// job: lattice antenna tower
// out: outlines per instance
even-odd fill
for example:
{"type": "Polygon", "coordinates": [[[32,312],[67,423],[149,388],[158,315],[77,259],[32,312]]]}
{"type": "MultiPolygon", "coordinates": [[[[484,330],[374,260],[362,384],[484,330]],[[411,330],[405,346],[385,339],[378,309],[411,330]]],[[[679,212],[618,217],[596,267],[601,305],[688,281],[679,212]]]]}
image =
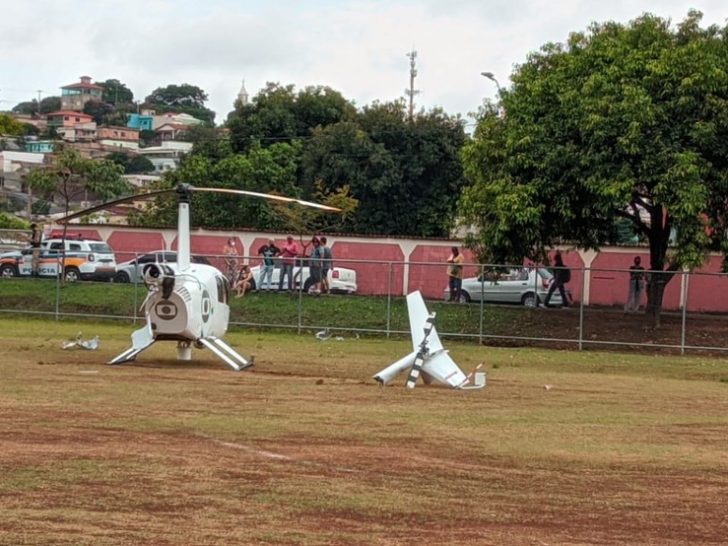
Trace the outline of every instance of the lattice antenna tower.
{"type": "Polygon", "coordinates": [[[409,99],[409,106],[408,110],[409,116],[409,120],[412,121],[414,114],[414,96],[421,92],[418,90],[414,89],[414,81],[417,75],[417,72],[415,60],[417,56],[417,51],[414,49],[405,55],[410,59],[410,84],[409,88],[405,90],[405,94],[409,99]]]}

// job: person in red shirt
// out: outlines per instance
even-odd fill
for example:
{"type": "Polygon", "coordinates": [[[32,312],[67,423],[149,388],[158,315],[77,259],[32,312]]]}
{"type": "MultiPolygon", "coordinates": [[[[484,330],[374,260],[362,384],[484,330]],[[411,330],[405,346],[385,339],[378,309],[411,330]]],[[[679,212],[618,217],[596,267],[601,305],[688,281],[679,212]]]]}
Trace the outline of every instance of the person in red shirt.
{"type": "Polygon", "coordinates": [[[287,237],[286,243],[282,245],[280,254],[281,260],[281,271],[279,279],[279,291],[283,289],[284,278],[288,276],[288,290],[293,292],[293,270],[295,259],[298,255],[299,249],[292,236],[287,237]]]}

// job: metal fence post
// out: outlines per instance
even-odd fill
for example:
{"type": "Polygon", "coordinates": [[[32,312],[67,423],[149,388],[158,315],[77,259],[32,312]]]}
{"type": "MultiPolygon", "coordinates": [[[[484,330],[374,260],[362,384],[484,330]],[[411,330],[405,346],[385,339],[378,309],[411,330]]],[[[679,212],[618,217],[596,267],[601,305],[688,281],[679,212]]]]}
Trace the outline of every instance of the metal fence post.
{"type": "MultiPolygon", "coordinates": [[[[298,303],[298,322],[297,331],[299,335],[302,333],[302,317],[303,295],[303,286],[304,284],[302,266],[303,268],[303,262],[301,259],[301,264],[299,267],[300,278],[299,283],[299,287],[298,296],[299,294],[298,303]]],[[[294,260],[294,270],[296,261],[294,260]]],[[[294,274],[294,279],[296,278],[294,274]]]]}
{"type": "Polygon", "coordinates": [[[484,308],[485,292],[484,288],[485,276],[485,265],[481,263],[480,274],[481,287],[480,304],[480,312],[479,335],[479,344],[482,345],[483,343],[484,327],[484,308]]]}
{"type": "Polygon", "coordinates": [[[686,319],[688,299],[688,295],[690,278],[690,274],[683,273],[684,287],[682,307],[681,341],[680,350],[682,355],[686,354],[685,353],[686,337],[686,319]]]}
{"type": "Polygon", "coordinates": [[[391,260],[388,264],[388,277],[387,300],[387,305],[386,328],[386,337],[389,338],[390,336],[391,322],[391,310],[392,288],[392,276],[393,272],[392,268],[392,264],[391,260]]]}
{"type": "Polygon", "coordinates": [[[135,324],[137,323],[138,293],[138,287],[139,257],[138,253],[135,253],[135,258],[134,277],[133,281],[134,285],[134,289],[133,300],[134,304],[133,317],[133,323],[135,324]]]}
{"type": "MultiPolygon", "coordinates": [[[[55,319],[57,322],[60,318],[60,296],[61,284],[62,272],[56,276],[56,290],[55,313],[55,319]]],[[[57,270],[60,272],[60,268],[57,270]]]]}
{"type": "Polygon", "coordinates": [[[582,269],[580,293],[581,293],[580,299],[579,320],[578,347],[579,351],[583,350],[583,340],[584,318],[584,297],[585,283],[586,273],[587,269],[583,267],[582,269]]]}

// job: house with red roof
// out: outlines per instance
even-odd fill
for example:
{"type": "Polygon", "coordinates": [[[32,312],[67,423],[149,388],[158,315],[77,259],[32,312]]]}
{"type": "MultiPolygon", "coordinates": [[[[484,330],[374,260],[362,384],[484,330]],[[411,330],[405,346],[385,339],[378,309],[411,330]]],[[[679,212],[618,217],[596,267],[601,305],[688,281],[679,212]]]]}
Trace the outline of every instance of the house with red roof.
{"type": "Polygon", "coordinates": [[[90,76],[80,76],[80,82],[61,87],[61,110],[83,111],[84,105],[91,100],[102,101],[103,87],[99,85],[92,83],[90,76]]]}

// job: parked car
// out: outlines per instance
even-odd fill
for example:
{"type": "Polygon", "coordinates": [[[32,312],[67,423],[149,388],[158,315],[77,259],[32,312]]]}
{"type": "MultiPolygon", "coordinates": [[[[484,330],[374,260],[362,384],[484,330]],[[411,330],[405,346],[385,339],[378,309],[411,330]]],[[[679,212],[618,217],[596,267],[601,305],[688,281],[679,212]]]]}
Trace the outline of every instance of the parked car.
{"type": "MultiPolygon", "coordinates": [[[[529,268],[525,267],[507,269],[497,274],[486,273],[484,277],[472,277],[463,279],[459,302],[476,302],[485,301],[499,303],[519,304],[533,308],[539,303],[544,303],[550,285],[553,280],[553,274],[546,268],[529,268]]],[[[562,300],[558,290],[553,293],[549,304],[562,305],[562,300]]],[[[444,299],[450,302],[450,291],[448,287],[444,291],[444,299]]],[[[567,298],[569,293],[567,288],[567,298]]]]}
{"type": "MultiPolygon", "coordinates": [[[[154,263],[164,263],[168,264],[177,262],[177,253],[173,251],[168,251],[160,250],[138,256],[134,259],[118,264],[114,278],[114,282],[125,283],[143,283],[143,271],[144,265],[154,263]]],[[[198,263],[210,265],[209,261],[205,257],[192,255],[190,260],[194,263],[198,263]]]]}
{"type": "MultiPolygon", "coordinates": [[[[345,268],[335,267],[328,272],[329,289],[332,293],[353,294],[357,292],[356,271],[345,268]]],[[[300,287],[300,284],[303,278],[303,290],[308,293],[313,285],[308,265],[303,267],[294,267],[294,286],[297,291],[300,287]]],[[[261,266],[256,266],[251,268],[253,275],[253,284],[250,289],[256,289],[261,287],[261,266]]],[[[277,265],[272,272],[272,288],[277,290],[280,277],[281,270],[277,265]]],[[[285,278],[284,288],[288,287],[288,279],[285,278]]]]}
{"type": "MultiPolygon", "coordinates": [[[[45,277],[56,277],[62,272],[65,279],[69,281],[86,280],[110,280],[116,272],[116,263],[114,253],[104,241],[75,238],[48,239],[41,242],[39,257],[38,274],[45,277]],[[65,246],[65,254],[61,269],[61,258],[65,246]]],[[[4,277],[23,276],[30,276],[32,272],[32,263],[33,247],[23,249],[0,254],[0,276],[4,277]]]]}

